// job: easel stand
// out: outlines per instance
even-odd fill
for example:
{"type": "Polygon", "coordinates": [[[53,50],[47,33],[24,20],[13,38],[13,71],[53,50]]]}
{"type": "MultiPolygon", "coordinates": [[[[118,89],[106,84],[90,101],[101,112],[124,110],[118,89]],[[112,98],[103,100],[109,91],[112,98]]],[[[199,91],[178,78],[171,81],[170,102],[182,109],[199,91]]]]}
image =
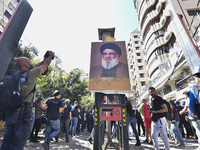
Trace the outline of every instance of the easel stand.
{"type": "Polygon", "coordinates": [[[126,115],[126,106],[125,95],[123,94],[113,94],[95,93],[95,110],[94,137],[94,142],[93,149],[96,150],[100,150],[104,149],[105,150],[110,147],[111,147],[117,150],[129,150],[129,146],[128,133],[126,115]],[[113,121],[114,125],[110,128],[111,130],[107,127],[111,125],[110,121],[113,121]],[[104,143],[104,137],[107,137],[106,143],[104,143]],[[114,127],[113,130],[112,132],[112,127],[114,127]]]}

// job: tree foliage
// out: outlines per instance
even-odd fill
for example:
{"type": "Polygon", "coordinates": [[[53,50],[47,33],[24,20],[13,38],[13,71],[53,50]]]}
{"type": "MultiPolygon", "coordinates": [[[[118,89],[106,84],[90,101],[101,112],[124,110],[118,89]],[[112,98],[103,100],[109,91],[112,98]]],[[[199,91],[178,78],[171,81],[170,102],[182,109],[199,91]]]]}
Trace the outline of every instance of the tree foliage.
{"type": "Polygon", "coordinates": [[[90,96],[83,96],[80,102],[80,104],[87,108],[87,109],[91,107],[93,107],[95,101],[93,97],[92,99],[90,96]]]}
{"type": "Polygon", "coordinates": [[[75,69],[73,70],[69,73],[69,74],[66,79],[66,83],[64,84],[66,84],[65,89],[66,89],[64,93],[66,93],[66,97],[67,95],[68,97],[71,101],[72,102],[76,101],[80,102],[83,96],[85,96],[89,94],[89,91],[87,90],[88,86],[88,80],[84,79],[81,82],[81,75],[83,72],[81,70],[75,69]]]}
{"type": "MultiPolygon", "coordinates": [[[[88,96],[89,92],[87,89],[88,85],[88,81],[85,79],[84,78],[81,82],[81,77],[82,71],[80,70],[73,70],[66,76],[64,76],[62,71],[59,72],[59,74],[53,73],[48,72],[47,75],[43,76],[40,76],[37,81],[37,94],[38,96],[42,96],[45,99],[49,98],[47,97],[52,97],[55,90],[59,90],[61,93],[63,98],[66,98],[71,100],[71,103],[75,103],[73,102],[76,101],[81,102],[82,98],[83,97],[88,96]]],[[[50,69],[51,71],[53,70],[51,69],[50,69]]]]}
{"type": "MultiPolygon", "coordinates": [[[[67,98],[71,100],[71,103],[74,103],[74,101],[77,101],[85,107],[90,107],[93,105],[94,99],[90,99],[90,92],[87,90],[88,86],[88,80],[86,79],[81,79],[81,75],[84,71],[77,69],[72,70],[68,75],[63,75],[63,71],[61,69],[59,73],[54,72],[55,68],[52,66],[48,66],[48,71],[46,75],[41,75],[41,76],[37,78],[36,97],[41,97],[44,99],[48,99],[46,98],[52,97],[55,90],[59,90],[61,93],[63,98],[67,98]]],[[[10,64],[7,70],[17,70],[15,59],[19,57],[26,57],[30,59],[33,65],[38,63],[42,60],[34,60],[32,59],[32,55],[30,51],[27,47],[22,48],[22,44],[19,44],[14,52],[14,54],[10,64]]]]}
{"type": "Polygon", "coordinates": [[[26,57],[30,59],[31,61],[32,59],[32,54],[30,52],[29,48],[27,47],[22,48],[22,44],[19,43],[15,50],[13,54],[13,56],[9,65],[6,72],[8,72],[10,70],[17,70],[18,69],[16,65],[15,60],[19,57],[26,57]]]}

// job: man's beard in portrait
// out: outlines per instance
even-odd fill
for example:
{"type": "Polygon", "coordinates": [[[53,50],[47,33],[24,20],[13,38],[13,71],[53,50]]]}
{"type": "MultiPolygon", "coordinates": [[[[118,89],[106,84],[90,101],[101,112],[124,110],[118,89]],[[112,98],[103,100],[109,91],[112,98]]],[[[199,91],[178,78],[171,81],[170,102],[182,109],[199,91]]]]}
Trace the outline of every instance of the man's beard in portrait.
{"type": "Polygon", "coordinates": [[[102,57],[102,67],[105,69],[110,69],[116,66],[117,64],[118,66],[118,58],[117,56],[114,60],[113,58],[111,62],[106,62],[107,59],[112,59],[110,58],[103,59],[102,57]]]}

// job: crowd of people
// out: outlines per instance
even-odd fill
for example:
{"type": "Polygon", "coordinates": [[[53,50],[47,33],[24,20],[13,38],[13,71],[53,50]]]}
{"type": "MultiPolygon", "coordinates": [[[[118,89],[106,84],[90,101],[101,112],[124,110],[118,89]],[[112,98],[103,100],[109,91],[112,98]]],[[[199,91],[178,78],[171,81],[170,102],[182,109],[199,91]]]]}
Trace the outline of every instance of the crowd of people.
{"type": "Polygon", "coordinates": [[[35,103],[40,105],[35,105],[35,109],[41,110],[39,111],[38,111],[36,116],[40,116],[38,119],[36,117],[33,129],[29,138],[30,142],[39,142],[38,133],[38,132],[41,128],[43,123],[46,125],[45,130],[45,136],[44,143],[42,143],[43,146],[45,150],[47,150],[50,148],[50,144],[54,139],[55,143],[59,142],[60,135],[64,133],[66,142],[70,142],[70,140],[69,136],[70,136],[74,138],[80,137],[78,135],[82,132],[86,131],[91,132],[93,128],[94,122],[93,118],[93,114],[91,114],[92,109],[90,107],[87,111],[81,104],[80,106],[76,100],[74,103],[75,104],[71,104],[69,99],[61,98],[61,92],[57,90],[53,93],[54,97],[48,98],[46,102],[45,103],[41,103],[41,98],[39,98],[35,103]],[[42,117],[45,113],[44,118],[42,122],[42,120],[41,115],[42,117]]]}
{"type": "MultiPolygon", "coordinates": [[[[61,100],[62,94],[58,89],[53,93],[53,97],[48,98],[43,104],[43,98],[38,98],[34,104],[33,102],[35,89],[36,78],[46,70],[54,56],[54,52],[49,51],[49,55],[41,62],[33,66],[28,58],[24,57],[21,57],[16,60],[17,65],[21,71],[25,71],[30,70],[29,77],[26,85],[21,87],[22,94],[25,98],[23,107],[19,108],[19,109],[7,112],[6,117],[6,124],[3,142],[1,146],[1,150],[19,149],[23,149],[28,139],[32,142],[39,142],[38,135],[43,123],[45,123],[45,136],[44,141],[42,144],[45,150],[49,150],[51,141],[55,138],[55,142],[59,142],[60,134],[64,133],[65,135],[66,142],[70,142],[69,136],[76,138],[87,126],[87,131],[92,133],[88,139],[89,142],[92,143],[92,138],[94,135],[94,106],[87,110],[76,101],[72,105],[69,99],[63,98],[61,100]]],[[[193,75],[195,82],[190,91],[186,91],[183,93],[185,97],[185,105],[181,106],[179,101],[173,100],[166,101],[162,97],[158,96],[154,87],[149,87],[148,91],[151,98],[148,102],[144,99],[142,99],[140,106],[134,109],[131,103],[127,98],[126,102],[127,118],[128,130],[129,124],[130,125],[135,135],[136,141],[136,146],[141,146],[141,142],[139,137],[142,132],[146,139],[143,142],[153,145],[155,150],[159,150],[158,137],[160,136],[164,144],[166,150],[170,150],[169,139],[174,140],[174,144],[178,146],[186,146],[183,137],[189,138],[193,137],[197,139],[199,144],[198,150],[200,149],[200,111],[200,107],[196,108],[196,104],[200,105],[200,97],[199,93],[200,89],[200,66],[193,75]]],[[[130,131],[128,131],[128,136],[130,136],[130,131]]],[[[26,72],[25,74],[22,76],[26,76],[26,72]]]]}
{"type": "Polygon", "coordinates": [[[185,146],[185,142],[183,138],[191,138],[198,139],[198,146],[197,150],[200,150],[200,101],[199,97],[200,85],[199,87],[200,81],[200,66],[197,66],[196,72],[194,71],[193,77],[195,79],[190,91],[185,91],[183,94],[185,98],[185,102],[180,105],[180,101],[176,100],[165,100],[161,97],[157,95],[155,87],[149,87],[149,95],[151,96],[151,100],[147,100],[149,104],[147,104],[145,99],[142,99],[140,106],[133,111],[133,107],[129,101],[127,101],[127,121],[129,126],[130,124],[135,135],[137,143],[135,145],[140,147],[141,143],[138,134],[141,132],[136,130],[136,122],[142,122],[138,114],[136,118],[137,110],[138,109],[142,117],[145,130],[145,135],[146,139],[143,142],[151,144],[154,146],[155,150],[159,150],[158,137],[160,136],[164,144],[166,150],[170,150],[169,139],[173,140],[175,145],[180,146],[185,146]]]}
{"type": "MultiPolygon", "coordinates": [[[[185,95],[185,105],[180,105],[180,101],[172,100],[166,101],[156,94],[156,91],[154,87],[149,87],[149,93],[152,97],[150,101],[148,100],[142,99],[141,103],[138,108],[134,108],[131,103],[127,99],[127,118],[128,130],[130,124],[136,139],[136,146],[140,146],[141,142],[139,136],[142,130],[145,137],[144,143],[148,143],[154,146],[155,150],[159,150],[158,137],[160,136],[163,141],[166,150],[170,150],[169,140],[174,141],[174,145],[181,146],[185,146],[185,142],[184,142],[183,138],[187,138],[200,139],[199,134],[200,128],[199,123],[199,119],[193,120],[189,119],[190,114],[186,111],[189,109],[189,104],[190,100],[189,91],[185,91],[183,94],[185,95]],[[149,103],[151,104],[147,104],[147,100],[149,103]],[[143,118],[141,122],[141,117],[143,118]],[[136,130],[136,126],[138,127],[136,130]]],[[[129,137],[129,132],[128,135],[129,137]]]]}
{"type": "Polygon", "coordinates": [[[53,93],[52,92],[53,97],[48,98],[44,104],[45,99],[39,98],[35,101],[34,101],[36,81],[37,77],[44,73],[47,69],[54,57],[54,52],[48,50],[48,54],[46,53],[43,60],[36,65],[32,65],[30,60],[26,57],[20,57],[16,59],[16,64],[20,71],[23,71],[22,77],[24,78],[28,76],[26,84],[20,84],[20,93],[24,98],[23,105],[17,109],[10,111],[5,112],[6,114],[5,123],[5,129],[3,141],[1,146],[1,150],[6,150],[17,149],[22,150],[25,146],[28,138],[30,142],[39,142],[38,134],[43,124],[45,124],[45,138],[42,144],[45,150],[49,149],[50,143],[54,138],[57,143],[59,141],[59,137],[61,133],[65,133],[66,142],[69,142],[69,135],[76,138],[79,133],[84,131],[86,127],[88,132],[92,132],[94,121],[92,116],[91,118],[91,109],[87,110],[81,106],[79,106],[76,100],[72,106],[69,99],[61,99],[62,93],[57,90],[53,93]],[[29,72],[27,76],[28,70],[29,72]]]}

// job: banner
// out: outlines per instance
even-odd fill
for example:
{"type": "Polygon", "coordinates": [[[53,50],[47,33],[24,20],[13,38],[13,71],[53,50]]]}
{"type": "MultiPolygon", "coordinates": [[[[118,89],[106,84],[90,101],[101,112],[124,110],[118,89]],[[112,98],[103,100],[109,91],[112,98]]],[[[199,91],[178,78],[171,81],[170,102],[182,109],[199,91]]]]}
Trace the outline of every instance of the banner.
{"type": "Polygon", "coordinates": [[[114,42],[92,42],[91,47],[91,58],[90,65],[89,86],[89,90],[100,91],[112,91],[127,90],[131,90],[129,75],[127,57],[125,43],[124,41],[116,41],[114,42]]]}

